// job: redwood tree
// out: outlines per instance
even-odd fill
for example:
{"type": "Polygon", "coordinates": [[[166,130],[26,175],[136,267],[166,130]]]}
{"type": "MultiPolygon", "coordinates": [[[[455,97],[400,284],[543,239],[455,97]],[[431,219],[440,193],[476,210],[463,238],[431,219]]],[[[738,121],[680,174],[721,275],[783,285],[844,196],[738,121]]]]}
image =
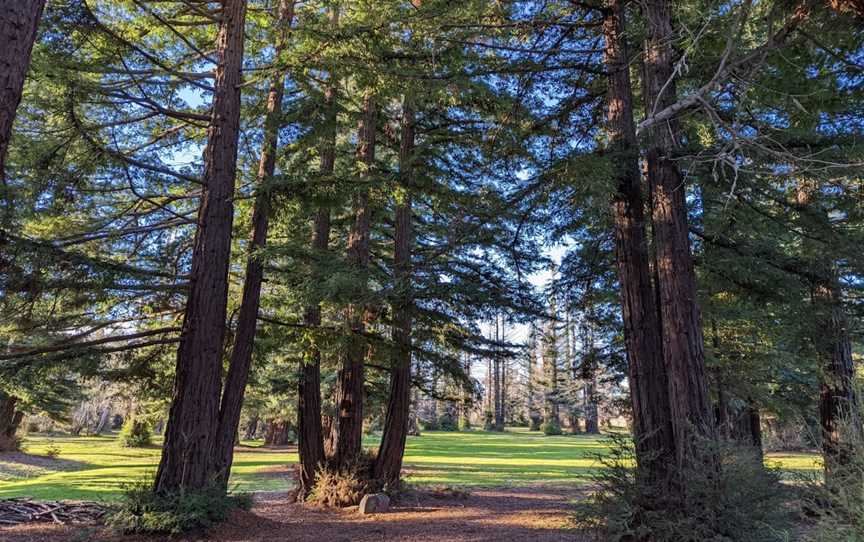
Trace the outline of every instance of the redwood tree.
{"type": "Polygon", "coordinates": [[[412,201],[411,196],[413,172],[412,161],[414,150],[414,113],[409,97],[405,97],[403,105],[399,162],[401,182],[395,214],[393,323],[392,327],[393,351],[389,396],[383,434],[375,467],[376,477],[391,485],[399,482],[408,428],[408,418],[410,406],[411,376],[411,364],[413,300],[411,282],[412,224],[412,201]]]}
{"type": "MultiPolygon", "coordinates": [[[[668,393],[676,457],[680,464],[688,457],[694,432],[709,435],[715,430],[707,385],[702,328],[696,294],[695,273],[689,238],[685,183],[673,155],[679,145],[678,122],[673,118],[653,126],[644,139],[649,187],[651,192],[652,218],[656,264],[657,289],[660,306],[660,325],[662,332],[662,347],[668,383],[668,393]]],[[[647,27],[644,58],[644,94],[646,115],[650,115],[674,103],[676,99],[674,37],[672,22],[673,3],[666,0],[649,0],[643,6],[647,27]]]]}
{"type": "Polygon", "coordinates": [[[609,150],[613,155],[617,185],[612,204],[612,213],[615,229],[615,248],[628,366],[629,387],[633,412],[637,457],[640,469],[649,476],[660,475],[665,461],[669,459],[674,449],[672,435],[666,374],[663,359],[658,311],[652,283],[640,172],[638,162],[638,151],[633,114],[633,100],[625,34],[625,12],[622,0],[608,0],[603,25],[605,43],[604,56],[608,71],[607,110],[607,130],[609,138],[609,150]]]}
{"type": "Polygon", "coordinates": [[[45,0],[0,0],[0,179],[3,185],[3,195],[8,211],[3,221],[5,227],[11,219],[12,195],[8,189],[5,170],[5,161],[11,136],[12,126],[18,106],[21,100],[25,78],[30,62],[31,54],[42,12],[45,4],[45,0]]]}
{"type": "MultiPolygon", "coordinates": [[[[317,469],[324,463],[325,454],[321,416],[320,369],[321,361],[321,353],[319,348],[313,341],[306,353],[306,358],[300,363],[298,383],[298,449],[300,464],[300,484],[298,496],[304,498],[314,485],[317,469]]],[[[335,79],[331,73],[329,83],[324,93],[324,105],[326,114],[327,130],[320,148],[320,172],[322,179],[333,176],[335,161],[336,133],[336,92],[335,79]]],[[[330,233],[330,208],[320,207],[314,219],[311,246],[316,256],[327,252],[330,233]]],[[[321,325],[321,311],[320,304],[314,303],[306,307],[304,314],[304,324],[313,328],[321,325]]],[[[335,9],[331,19],[336,25],[338,13],[335,9]]]]}
{"type": "Polygon", "coordinates": [[[361,450],[364,390],[364,369],[367,344],[364,336],[369,315],[364,298],[367,286],[366,275],[370,257],[369,248],[371,217],[368,184],[374,172],[377,115],[375,102],[370,92],[363,97],[362,117],[359,125],[358,154],[361,164],[360,186],[355,191],[353,202],[354,221],[349,234],[347,250],[348,261],[357,275],[358,287],[346,311],[349,334],[338,377],[336,399],[338,419],[334,435],[334,459],[338,468],[344,467],[354,460],[361,450]]]}
{"type": "MultiPolygon", "coordinates": [[[[271,191],[267,184],[274,175],[278,145],[278,135],[281,122],[285,78],[283,69],[277,69],[269,88],[262,149],[257,176],[258,191],[253,209],[252,232],[247,259],[245,279],[230,364],[224,387],[220,406],[217,442],[214,452],[213,465],[214,472],[222,487],[227,488],[233,456],[233,450],[252,359],[253,343],[256,331],[264,266],[256,252],[265,247],[269,223],[271,203],[271,191]]],[[[294,0],[282,0],[279,10],[274,60],[279,65],[281,53],[285,48],[294,14],[294,0]]]]}
{"type": "Polygon", "coordinates": [[[177,358],[173,395],[162,454],[155,482],[156,492],[205,489],[215,482],[211,468],[213,451],[217,443],[223,348],[228,290],[228,277],[232,232],[235,179],[240,118],[241,73],[243,59],[246,0],[223,0],[216,46],[218,60],[215,75],[212,110],[204,156],[204,173],[193,249],[190,284],[177,358]]]}

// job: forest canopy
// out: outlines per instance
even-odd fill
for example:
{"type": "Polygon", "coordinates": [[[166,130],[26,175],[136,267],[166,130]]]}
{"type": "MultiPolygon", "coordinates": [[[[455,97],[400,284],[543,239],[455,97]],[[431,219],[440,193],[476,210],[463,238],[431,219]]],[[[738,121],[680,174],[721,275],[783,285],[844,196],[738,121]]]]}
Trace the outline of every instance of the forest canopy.
{"type": "Polygon", "coordinates": [[[428,430],[528,428],[548,435],[625,430],[633,437],[634,486],[670,510],[709,506],[693,497],[691,474],[705,467],[724,481],[725,442],[761,457],[765,449],[816,449],[823,457],[825,488],[844,487],[864,472],[860,397],[864,220],[864,7],[859,1],[465,0],[0,0],[0,449],[16,449],[28,424],[102,433],[116,414],[132,442],[154,427],[163,438],[159,468],[147,487],[157,496],[207,490],[224,496],[239,436],[298,446],[297,496],[315,499],[333,477],[358,472],[378,491],[400,487],[407,436],[428,430]],[[375,453],[364,449],[364,434],[380,436],[375,453]]]}

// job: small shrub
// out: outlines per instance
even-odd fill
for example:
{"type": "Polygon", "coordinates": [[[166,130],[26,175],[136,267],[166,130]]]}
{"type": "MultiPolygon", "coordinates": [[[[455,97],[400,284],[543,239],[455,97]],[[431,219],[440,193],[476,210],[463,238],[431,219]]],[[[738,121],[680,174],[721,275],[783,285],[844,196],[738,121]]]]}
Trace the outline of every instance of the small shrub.
{"type": "Polygon", "coordinates": [[[330,466],[319,468],[315,484],[308,496],[308,501],[327,507],[346,507],[358,504],[364,495],[379,491],[383,484],[373,478],[375,455],[368,451],[363,451],[355,463],[340,470],[330,466]]]}
{"type": "Polygon", "coordinates": [[[432,419],[428,420],[421,420],[421,424],[424,431],[435,431],[439,430],[439,423],[437,419],[432,419]]]}
{"type": "Polygon", "coordinates": [[[458,420],[448,413],[445,413],[439,417],[438,422],[438,429],[442,431],[458,431],[458,420]]]}
{"type": "Polygon", "coordinates": [[[221,490],[213,489],[200,492],[182,492],[166,494],[154,493],[149,482],[142,481],[127,488],[120,503],[107,517],[107,524],[118,531],[128,534],[132,533],[153,534],[176,534],[207,528],[226,519],[230,511],[237,508],[250,509],[253,500],[248,494],[232,495],[225,495],[221,490]]]}
{"type": "Polygon", "coordinates": [[[56,444],[53,440],[49,440],[47,449],[46,447],[45,455],[51,459],[57,459],[61,453],[61,449],[56,444]]]}
{"type": "Polygon", "coordinates": [[[834,465],[828,482],[824,484],[820,477],[805,480],[804,504],[803,509],[816,522],[805,540],[813,542],[856,541],[864,540],[864,437],[857,425],[847,418],[840,422],[841,445],[848,460],[841,465],[834,465]]]}
{"type": "Polygon", "coordinates": [[[469,416],[465,416],[460,419],[459,426],[459,430],[462,431],[469,431],[472,429],[472,425],[468,417],[469,416]]]}
{"type": "Polygon", "coordinates": [[[545,422],[541,425],[540,430],[547,436],[563,435],[563,431],[559,421],[555,419],[551,420],[552,421],[545,422]]]}
{"type": "Polygon", "coordinates": [[[121,429],[123,425],[124,421],[123,415],[116,414],[112,417],[110,429],[115,431],[121,429]]]}
{"type": "Polygon", "coordinates": [[[643,542],[655,541],[672,542],[710,541],[715,542],[763,542],[788,540],[786,529],[790,519],[787,505],[788,493],[780,484],[778,471],[764,468],[760,455],[750,447],[728,442],[705,441],[696,443],[696,454],[717,454],[717,469],[701,465],[683,469],[673,474],[684,491],[671,489],[667,484],[636,481],[634,446],[628,437],[612,436],[608,455],[596,457],[604,466],[594,478],[598,490],[577,507],[577,516],[582,526],[593,530],[599,540],[643,542]]]}
{"type": "Polygon", "coordinates": [[[124,447],[145,447],[151,444],[152,433],[148,423],[142,420],[134,418],[130,418],[122,426],[118,439],[119,444],[124,447]]]}

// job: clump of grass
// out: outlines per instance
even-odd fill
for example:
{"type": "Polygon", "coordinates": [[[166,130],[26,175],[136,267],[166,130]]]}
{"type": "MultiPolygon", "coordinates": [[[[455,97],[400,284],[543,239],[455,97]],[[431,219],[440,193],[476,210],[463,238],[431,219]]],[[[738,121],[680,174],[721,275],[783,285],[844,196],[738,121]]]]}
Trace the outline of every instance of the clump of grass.
{"type": "Polygon", "coordinates": [[[152,431],[149,425],[146,421],[136,418],[129,418],[123,425],[119,434],[118,440],[118,444],[123,447],[148,447],[151,443],[152,435],[152,431]]]}
{"type": "Polygon", "coordinates": [[[787,540],[790,515],[787,503],[789,495],[780,484],[779,471],[763,466],[760,454],[751,447],[727,441],[704,440],[694,443],[696,457],[713,457],[717,460],[677,469],[669,475],[676,483],[667,480],[652,482],[637,478],[634,445],[628,437],[612,435],[609,454],[596,457],[603,467],[593,478],[598,489],[577,508],[577,516],[581,524],[596,534],[598,540],[645,542],[661,541],[668,542],[714,541],[719,542],[763,542],[787,540]]]}
{"type": "Polygon", "coordinates": [[[206,529],[226,519],[230,511],[237,508],[246,509],[251,508],[252,500],[249,494],[227,495],[221,490],[214,488],[198,492],[185,491],[165,494],[153,492],[150,482],[142,481],[127,487],[122,500],[107,517],[107,524],[113,528],[126,534],[136,533],[147,534],[177,534],[197,530],[206,529]]]}

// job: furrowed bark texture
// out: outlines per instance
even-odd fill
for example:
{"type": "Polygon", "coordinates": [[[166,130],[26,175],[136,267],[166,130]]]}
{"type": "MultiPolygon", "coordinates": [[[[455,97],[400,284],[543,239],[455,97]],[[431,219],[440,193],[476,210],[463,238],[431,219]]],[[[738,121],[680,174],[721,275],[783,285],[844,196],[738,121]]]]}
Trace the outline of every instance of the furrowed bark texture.
{"type": "MultiPolygon", "coordinates": [[[[249,246],[244,284],[236,331],[228,373],[224,386],[220,407],[217,443],[214,450],[213,467],[214,473],[221,487],[226,490],[233,460],[233,450],[252,359],[253,344],[256,332],[264,270],[263,264],[255,252],[264,248],[266,244],[271,204],[271,191],[265,184],[274,176],[278,143],[278,135],[281,119],[285,73],[275,75],[269,89],[268,94],[262,149],[257,176],[258,192],[253,209],[252,224],[252,235],[249,246]]],[[[286,46],[294,13],[294,0],[282,0],[279,11],[278,34],[275,49],[277,59],[286,46]]]]}
{"type": "Polygon", "coordinates": [[[191,282],[177,355],[174,391],[160,464],[156,475],[155,490],[161,492],[204,489],[214,484],[211,459],[217,440],[223,346],[224,339],[233,215],[233,201],[240,114],[240,92],[246,8],[246,0],[224,0],[216,46],[218,53],[212,113],[204,155],[204,177],[192,258],[191,282]]]}
{"type": "Polygon", "coordinates": [[[21,100],[26,74],[30,64],[32,50],[36,37],[38,27],[46,0],[0,0],[0,176],[7,213],[2,222],[5,227],[11,219],[12,201],[13,194],[8,191],[5,164],[15,115],[21,100]]]}
{"type": "MultiPolygon", "coordinates": [[[[313,341],[299,369],[298,382],[298,451],[300,463],[300,477],[298,491],[298,499],[305,499],[314,487],[317,472],[326,459],[321,409],[320,372],[321,351],[313,341]]],[[[336,106],[336,78],[331,72],[329,83],[324,92],[324,106],[328,129],[320,147],[320,174],[322,179],[329,179],[333,176],[335,164],[336,132],[337,113],[336,106]]],[[[328,250],[330,231],[330,208],[322,207],[317,212],[313,222],[313,231],[311,243],[313,254],[322,255],[328,250]]],[[[321,325],[321,313],[320,304],[314,303],[304,309],[304,322],[307,326],[316,327],[321,325]]],[[[338,9],[334,8],[331,14],[331,23],[334,28],[338,25],[339,13],[338,9]]]]}
{"type": "Polygon", "coordinates": [[[411,163],[414,150],[414,112],[407,96],[403,104],[400,150],[400,172],[403,190],[402,201],[398,202],[395,213],[394,271],[396,289],[393,306],[392,340],[394,344],[389,396],[382,439],[375,465],[376,478],[383,480],[388,485],[395,486],[399,483],[408,428],[411,384],[411,339],[413,312],[413,298],[411,289],[412,217],[412,204],[411,195],[413,172],[411,163]]]}
{"type": "Polygon", "coordinates": [[[17,409],[18,402],[18,398],[14,396],[0,394],[0,451],[15,451],[18,447],[17,432],[24,415],[24,413],[17,409]]]}
{"type": "MultiPolygon", "coordinates": [[[[712,435],[715,429],[706,378],[702,329],[696,295],[695,271],[690,248],[684,181],[671,155],[677,144],[677,122],[671,120],[652,128],[645,139],[648,183],[651,191],[653,224],[662,335],[662,348],[668,382],[668,394],[676,456],[679,464],[684,464],[691,450],[693,434],[712,435]]],[[[644,66],[645,104],[647,113],[660,109],[675,101],[676,91],[675,85],[672,17],[673,3],[663,0],[649,0],[644,3],[644,13],[647,23],[644,66]]]]}
{"type": "MultiPolygon", "coordinates": [[[[364,337],[368,312],[365,301],[355,302],[347,308],[346,315],[350,332],[338,377],[336,402],[338,410],[337,429],[334,442],[335,462],[340,469],[350,464],[358,455],[361,450],[364,390],[364,363],[368,345],[364,337]]],[[[356,192],[354,198],[354,221],[348,239],[348,261],[357,272],[359,278],[363,283],[359,289],[360,295],[365,295],[365,278],[369,262],[370,215],[368,183],[371,179],[374,169],[377,113],[373,97],[368,93],[363,99],[363,115],[359,128],[359,143],[358,154],[363,166],[360,181],[362,185],[356,192]]]]}

